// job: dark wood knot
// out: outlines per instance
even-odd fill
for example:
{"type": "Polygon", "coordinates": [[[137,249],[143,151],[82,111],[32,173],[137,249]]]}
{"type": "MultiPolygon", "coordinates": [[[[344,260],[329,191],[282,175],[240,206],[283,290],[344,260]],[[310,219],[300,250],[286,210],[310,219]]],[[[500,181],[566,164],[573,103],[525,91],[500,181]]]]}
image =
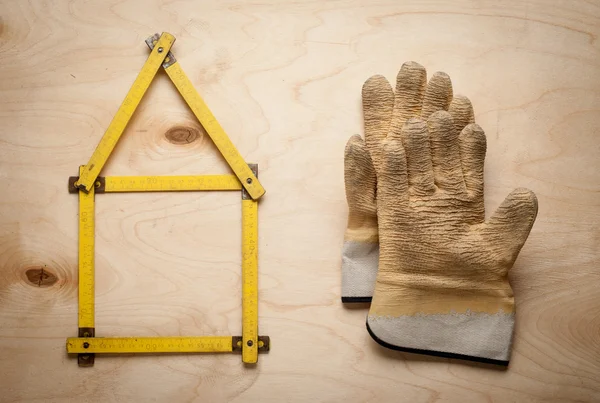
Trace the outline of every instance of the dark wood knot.
{"type": "Polygon", "coordinates": [[[53,273],[44,267],[29,268],[25,273],[30,285],[40,287],[50,287],[58,281],[58,277],[53,273]]]}
{"type": "Polygon", "coordinates": [[[201,137],[201,132],[199,128],[187,126],[175,126],[167,131],[165,134],[165,138],[170,142],[177,145],[182,145],[189,144],[197,140],[201,137]]]}

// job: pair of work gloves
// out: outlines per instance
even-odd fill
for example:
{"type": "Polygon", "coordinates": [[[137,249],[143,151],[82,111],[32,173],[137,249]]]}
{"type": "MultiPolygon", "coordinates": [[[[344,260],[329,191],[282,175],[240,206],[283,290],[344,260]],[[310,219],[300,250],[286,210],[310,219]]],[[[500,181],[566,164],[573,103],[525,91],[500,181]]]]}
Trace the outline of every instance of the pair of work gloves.
{"type": "Polygon", "coordinates": [[[350,138],[345,149],[345,184],[349,213],[342,254],[342,302],[371,302],[367,320],[368,333],[380,344],[392,349],[508,365],[513,335],[515,308],[513,294],[507,275],[528,236],[537,214],[537,199],[532,191],[520,188],[510,193],[491,217],[485,221],[483,177],[486,141],[484,131],[475,123],[472,105],[466,97],[454,96],[450,78],[446,73],[436,72],[427,83],[426,69],[413,61],[403,65],[398,75],[395,92],[383,76],[373,76],[363,85],[364,141],[358,134],[350,138]]]}

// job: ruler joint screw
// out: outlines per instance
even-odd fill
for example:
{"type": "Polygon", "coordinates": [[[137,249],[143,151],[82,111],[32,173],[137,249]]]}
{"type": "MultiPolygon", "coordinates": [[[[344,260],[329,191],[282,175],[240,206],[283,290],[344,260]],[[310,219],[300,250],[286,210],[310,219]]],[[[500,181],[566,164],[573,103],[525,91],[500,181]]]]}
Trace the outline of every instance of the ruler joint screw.
{"type": "Polygon", "coordinates": [[[158,49],[158,53],[162,53],[164,49],[162,48],[164,47],[159,47],[158,49]]]}
{"type": "Polygon", "coordinates": [[[247,178],[246,180],[247,184],[252,184],[253,180],[252,182],[252,178],[247,178]]]}
{"type": "Polygon", "coordinates": [[[84,342],[83,345],[83,346],[85,349],[89,348],[89,344],[88,342],[84,342]]]}
{"type": "Polygon", "coordinates": [[[247,343],[248,347],[252,347],[253,346],[253,342],[252,340],[248,340],[247,343]]]}

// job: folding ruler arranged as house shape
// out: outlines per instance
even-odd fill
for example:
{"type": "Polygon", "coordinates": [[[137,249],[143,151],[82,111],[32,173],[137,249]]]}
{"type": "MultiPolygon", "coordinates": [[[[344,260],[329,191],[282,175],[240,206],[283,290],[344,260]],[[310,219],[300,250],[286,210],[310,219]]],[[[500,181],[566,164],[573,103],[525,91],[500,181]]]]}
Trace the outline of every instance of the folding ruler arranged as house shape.
{"type": "Polygon", "coordinates": [[[79,251],[78,274],[79,278],[78,337],[67,338],[67,353],[78,354],[79,366],[92,366],[96,353],[198,353],[241,352],[243,363],[257,363],[258,352],[268,351],[270,346],[269,336],[258,336],[258,199],[266,192],[257,178],[258,170],[257,164],[247,164],[228,137],[181,68],[170,50],[175,40],[170,33],[152,35],[146,41],[151,53],[87,164],[79,168],[79,176],[69,177],[69,192],[79,194],[79,251]],[[95,251],[94,247],[95,225],[95,194],[120,192],[211,191],[241,191],[242,217],[242,336],[156,337],[96,337],[95,320],[95,251]],[[235,175],[165,176],[121,176],[103,177],[99,175],[145,93],[161,66],[211,138],[235,175]]]}

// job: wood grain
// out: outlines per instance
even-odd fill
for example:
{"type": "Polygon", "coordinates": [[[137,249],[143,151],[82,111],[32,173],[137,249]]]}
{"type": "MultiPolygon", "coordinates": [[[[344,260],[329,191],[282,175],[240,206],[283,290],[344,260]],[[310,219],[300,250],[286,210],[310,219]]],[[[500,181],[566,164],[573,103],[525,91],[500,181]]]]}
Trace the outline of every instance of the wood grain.
{"type": "MultiPolygon", "coordinates": [[[[0,1],[0,307],[0,402],[130,401],[411,402],[600,401],[600,142],[600,4],[596,1],[416,1],[204,1],[0,1]],[[247,161],[259,163],[261,180],[267,191],[260,207],[260,333],[271,335],[272,352],[260,356],[257,368],[244,368],[238,355],[191,355],[98,357],[94,368],[81,369],[65,352],[65,339],[77,332],[77,197],[67,193],[67,179],[88,159],[146,57],[145,37],[166,30],[178,38],[172,51],[247,161]],[[512,361],[508,371],[457,361],[386,351],[373,342],[365,331],[365,308],[345,309],[340,302],[340,259],[347,212],[343,186],[343,148],[350,135],[361,132],[360,87],[369,76],[379,73],[391,79],[405,60],[418,60],[430,73],[442,69],[452,77],[455,90],[472,98],[478,122],[487,133],[486,200],[488,215],[514,187],[523,186],[536,191],[540,207],[538,219],[510,277],[516,295],[517,329],[512,361]],[[44,282],[42,271],[54,280],[44,282]]],[[[189,194],[129,194],[97,195],[97,335],[165,335],[240,334],[240,195],[221,193],[189,194]]],[[[149,91],[104,172],[108,175],[227,173],[227,167],[163,73],[149,91]]]]}

